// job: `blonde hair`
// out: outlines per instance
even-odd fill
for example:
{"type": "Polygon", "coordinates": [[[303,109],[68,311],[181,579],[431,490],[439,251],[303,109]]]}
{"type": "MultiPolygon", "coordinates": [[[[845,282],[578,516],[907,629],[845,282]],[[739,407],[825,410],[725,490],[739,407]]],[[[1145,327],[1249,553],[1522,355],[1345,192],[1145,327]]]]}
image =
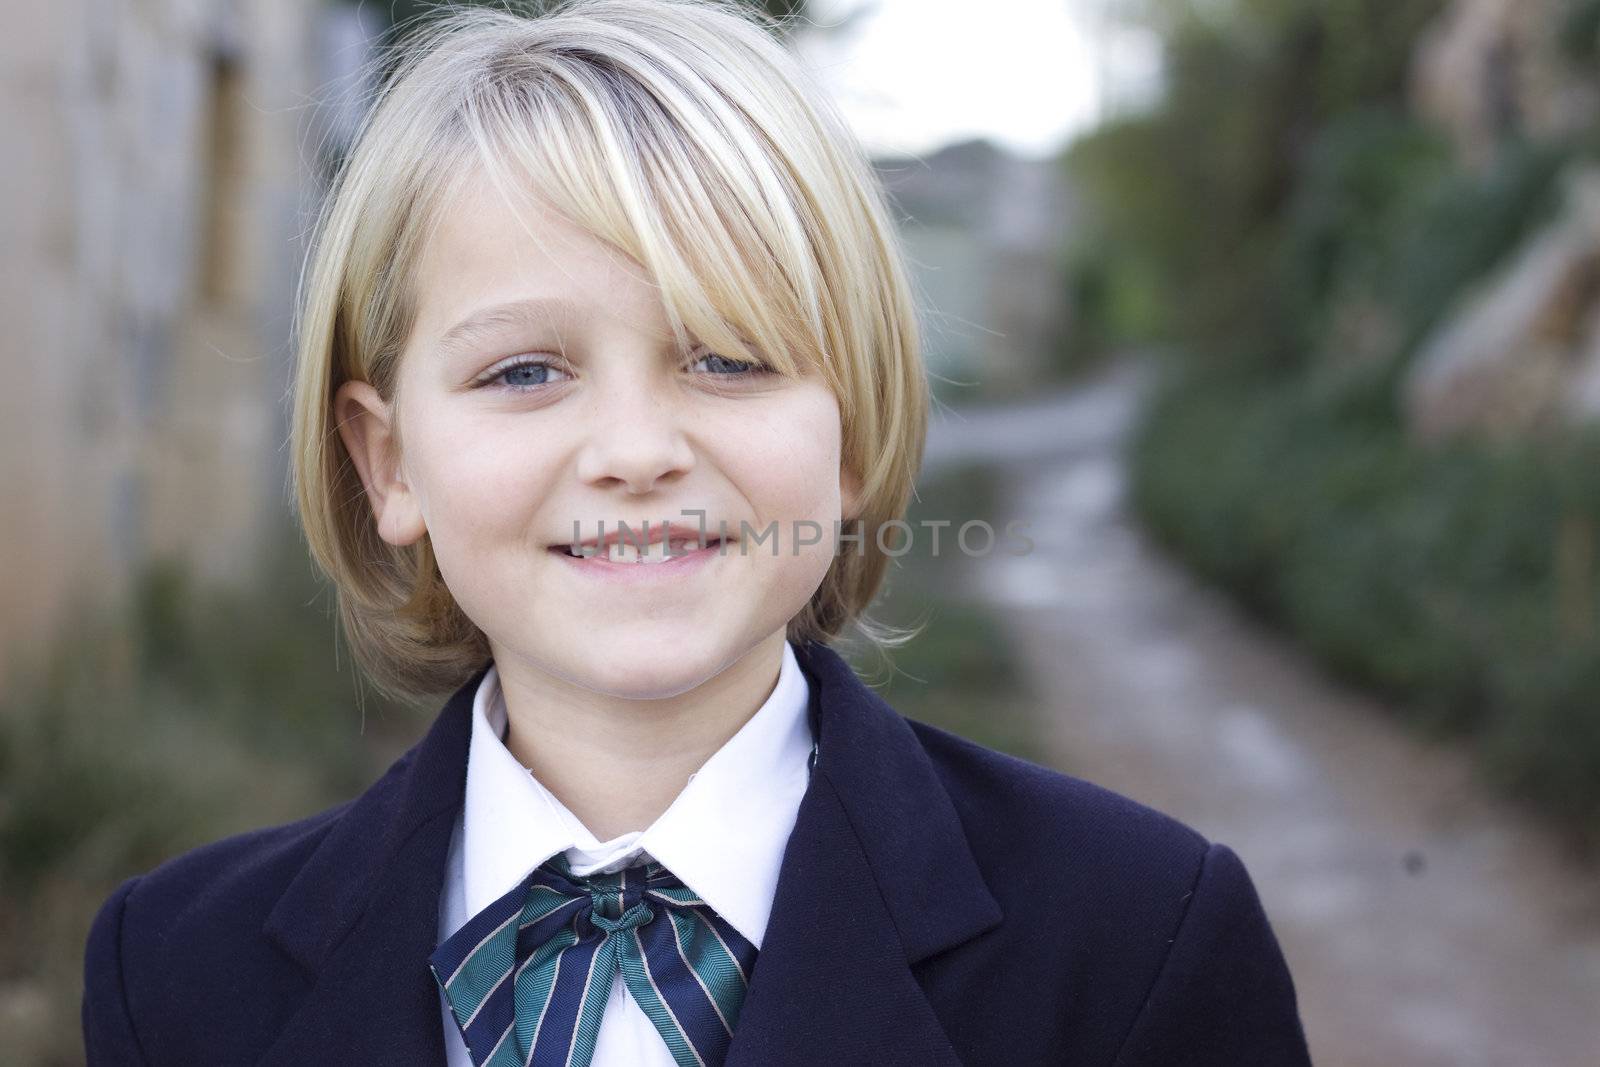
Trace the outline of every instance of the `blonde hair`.
{"type": "Polygon", "coordinates": [[[856,139],[773,33],[773,20],[725,0],[569,0],[532,15],[480,8],[452,9],[398,44],[391,68],[323,207],[302,284],[291,444],[294,494],[311,554],[336,587],[341,620],[356,659],[382,691],[406,698],[451,691],[489,659],[487,638],[462,612],[442,580],[427,536],[404,548],[384,542],[333,419],[333,394],[348,379],[369,382],[386,401],[396,402],[397,361],[414,322],[412,278],[425,237],[452,189],[475,164],[500,180],[514,173],[566,218],[640,262],[657,285],[678,339],[689,330],[713,348],[739,350],[741,334],[782,374],[818,368],[840,404],[843,464],[861,479],[860,505],[844,529],[863,538],[837,553],[818,591],[787,627],[790,640],[831,640],[849,624],[880,649],[905,637],[864,617],[890,562],[878,541],[884,526],[903,515],[922,456],[928,399],[912,290],[884,193],[856,139]]]}

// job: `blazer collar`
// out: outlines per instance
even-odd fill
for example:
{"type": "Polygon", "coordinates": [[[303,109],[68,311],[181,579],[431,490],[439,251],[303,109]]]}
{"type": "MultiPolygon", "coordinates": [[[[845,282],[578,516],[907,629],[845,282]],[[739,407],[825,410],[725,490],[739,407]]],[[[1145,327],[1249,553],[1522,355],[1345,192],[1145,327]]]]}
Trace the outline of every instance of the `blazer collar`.
{"type": "MultiPolygon", "coordinates": [[[[819,756],[785,851],[769,925],[728,1057],[727,1067],[773,1067],[830,1062],[932,1065],[959,1063],[910,966],[993,928],[1003,918],[977,867],[957,813],[908,722],[859,680],[846,662],[826,644],[796,643],[796,656],[808,677],[819,756]]],[[[439,994],[425,963],[437,940],[437,914],[449,841],[464,792],[472,699],[487,663],[451,696],[425,737],[339,817],[270,913],[263,934],[306,970],[311,987],[261,1062],[264,1067],[316,1062],[445,1062],[439,994]]]]}

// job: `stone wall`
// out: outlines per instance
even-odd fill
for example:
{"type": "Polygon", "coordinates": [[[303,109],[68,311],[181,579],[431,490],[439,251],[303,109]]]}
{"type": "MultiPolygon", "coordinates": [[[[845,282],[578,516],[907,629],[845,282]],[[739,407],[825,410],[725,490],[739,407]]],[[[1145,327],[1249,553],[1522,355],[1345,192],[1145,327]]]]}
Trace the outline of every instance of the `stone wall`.
{"type": "Polygon", "coordinates": [[[1435,22],[1419,46],[1412,74],[1413,103],[1418,114],[1448,129],[1465,160],[1486,164],[1507,136],[1543,138],[1566,135],[1596,121],[1597,103],[1594,82],[1571,68],[1560,50],[1560,38],[1571,0],[1453,0],[1435,22]]]}
{"type": "Polygon", "coordinates": [[[0,390],[0,473],[7,520],[0,529],[0,649],[7,661],[30,655],[54,634],[74,601],[114,605],[142,565],[154,558],[180,556],[204,578],[237,582],[249,577],[270,521],[285,510],[284,408],[292,298],[308,216],[319,189],[317,101],[334,66],[353,57],[328,55],[330,11],[315,0],[62,0],[14,7],[0,41],[3,200],[0,204],[0,344],[7,383],[0,390]]]}

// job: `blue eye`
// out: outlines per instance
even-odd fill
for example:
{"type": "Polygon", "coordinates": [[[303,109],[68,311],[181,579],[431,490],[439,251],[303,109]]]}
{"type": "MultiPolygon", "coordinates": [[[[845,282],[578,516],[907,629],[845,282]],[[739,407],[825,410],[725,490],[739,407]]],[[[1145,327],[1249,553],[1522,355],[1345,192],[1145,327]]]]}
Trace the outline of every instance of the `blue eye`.
{"type": "Polygon", "coordinates": [[[774,369],[763,363],[745,360],[740,360],[714,353],[709,353],[695,362],[704,362],[721,369],[710,371],[714,374],[722,375],[744,371],[754,374],[770,372],[774,369]]]}
{"type": "Polygon", "coordinates": [[[502,382],[512,391],[531,391],[551,383],[550,372],[565,373],[550,362],[541,360],[521,360],[504,365],[490,375],[479,384],[487,385],[502,382]]]}

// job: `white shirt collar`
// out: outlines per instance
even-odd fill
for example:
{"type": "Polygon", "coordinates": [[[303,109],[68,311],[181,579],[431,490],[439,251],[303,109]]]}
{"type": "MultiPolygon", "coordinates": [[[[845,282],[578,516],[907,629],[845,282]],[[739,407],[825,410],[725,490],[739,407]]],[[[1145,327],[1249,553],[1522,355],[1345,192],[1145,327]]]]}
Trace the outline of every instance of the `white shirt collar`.
{"type": "Polygon", "coordinates": [[[759,710],[694,773],[666,811],[649,827],[601,843],[503,744],[508,717],[496,668],[492,665],[476,690],[463,813],[463,886],[467,916],[473,915],[513,888],[535,867],[563,850],[578,875],[633,864],[641,851],[665,866],[759,949],[764,937],[783,855],[809,778],[808,763],[814,741],[808,714],[810,686],[787,640],[776,686],[759,710]]]}

